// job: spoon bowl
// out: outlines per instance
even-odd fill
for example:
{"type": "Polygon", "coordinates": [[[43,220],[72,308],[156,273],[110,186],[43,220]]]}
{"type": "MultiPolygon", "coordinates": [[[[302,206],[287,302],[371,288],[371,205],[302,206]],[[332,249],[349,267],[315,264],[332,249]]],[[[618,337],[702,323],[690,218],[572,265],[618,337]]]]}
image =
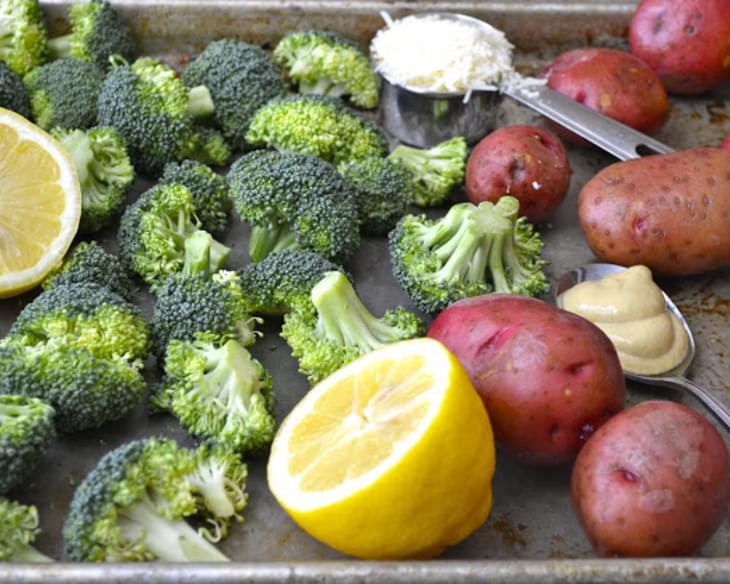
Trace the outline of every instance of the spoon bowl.
{"type": "MultiPolygon", "coordinates": [[[[667,309],[676,317],[681,324],[688,338],[688,349],[684,358],[678,365],[671,369],[656,375],[642,375],[623,369],[624,374],[627,379],[649,385],[669,387],[686,391],[690,393],[707,407],[710,412],[730,431],[730,409],[707,390],[694,382],[686,376],[695,356],[696,346],[693,334],[684,316],[668,295],[662,291],[667,309]]],[[[553,293],[557,307],[562,308],[562,295],[571,288],[583,282],[600,280],[608,276],[626,270],[624,266],[605,263],[594,263],[577,267],[562,274],[557,280],[557,284],[553,289],[553,293]]]]}

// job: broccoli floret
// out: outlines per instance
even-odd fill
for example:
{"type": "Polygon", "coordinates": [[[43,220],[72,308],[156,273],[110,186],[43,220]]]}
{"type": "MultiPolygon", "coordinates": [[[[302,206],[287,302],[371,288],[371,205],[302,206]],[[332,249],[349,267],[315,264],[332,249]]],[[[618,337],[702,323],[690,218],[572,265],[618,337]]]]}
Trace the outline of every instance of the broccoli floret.
{"type": "Polygon", "coordinates": [[[255,225],[249,240],[249,253],[253,261],[260,261],[272,252],[299,248],[310,249],[329,259],[345,260],[355,252],[360,243],[357,210],[354,191],[342,178],[333,166],[313,156],[271,151],[256,151],[243,156],[233,164],[228,175],[231,198],[241,218],[255,225]]]}
{"type": "MultiPolygon", "coordinates": [[[[138,274],[155,291],[169,275],[181,271],[184,266],[186,241],[200,231],[195,214],[194,198],[191,192],[181,184],[168,183],[153,187],[141,195],[138,200],[126,209],[121,219],[118,237],[121,259],[130,270],[138,274]]],[[[210,251],[210,271],[214,272],[224,266],[230,253],[230,249],[213,239],[210,251]]]]}
{"type": "Polygon", "coordinates": [[[104,286],[124,299],[131,301],[133,297],[132,285],[119,258],[107,252],[95,241],[79,243],[59,268],[51,272],[42,285],[46,290],[63,285],[74,285],[88,283],[104,286]]]}
{"type": "Polygon", "coordinates": [[[125,300],[107,288],[93,283],[57,285],[42,293],[22,310],[6,337],[0,344],[11,344],[23,347],[32,347],[49,343],[54,343],[65,347],[86,349],[101,359],[112,358],[121,359],[139,368],[149,352],[150,346],[149,328],[139,308],[125,300]]]}
{"type": "Polygon", "coordinates": [[[247,147],[245,138],[252,117],[257,109],[273,98],[287,93],[287,86],[281,74],[268,55],[260,48],[240,41],[230,40],[220,40],[210,43],[207,47],[196,59],[189,64],[183,73],[182,80],[189,87],[204,85],[208,89],[215,105],[215,121],[221,128],[226,139],[236,148],[241,150],[247,147]]]}
{"type": "Polygon", "coordinates": [[[97,119],[97,101],[105,74],[97,65],[71,59],[61,59],[34,69],[26,75],[23,80],[30,98],[33,118],[37,125],[46,130],[53,128],[78,129],[87,129],[94,125],[97,119]]]}
{"type": "Polygon", "coordinates": [[[184,520],[199,515],[203,498],[196,495],[188,477],[199,469],[195,451],[178,447],[174,441],[158,437],[127,443],[105,455],[79,486],[73,498],[63,531],[66,555],[73,561],[115,562],[156,560],[169,561],[227,561],[226,557],[202,535],[184,520]]]}
{"type": "Polygon", "coordinates": [[[134,172],[122,137],[113,127],[97,127],[87,131],[55,129],[51,133],[68,149],[74,160],[82,192],[82,213],[79,227],[79,231],[86,234],[96,232],[109,225],[121,207],[134,179],[134,172]]]}
{"type": "MultiPolygon", "coordinates": [[[[0,469],[0,494],[6,493],[26,480],[55,440],[54,411],[50,405],[39,400],[18,395],[0,395],[0,469]]],[[[4,558],[0,550],[0,561],[4,558]]]]}
{"type": "Polygon", "coordinates": [[[225,231],[232,206],[228,193],[228,186],[225,178],[215,173],[207,165],[189,160],[178,163],[174,162],[167,164],[160,180],[161,184],[176,183],[183,185],[191,192],[196,216],[200,222],[203,229],[214,235],[220,235],[225,231]]]}
{"type": "Polygon", "coordinates": [[[309,250],[287,250],[282,252],[272,254],[260,262],[249,264],[240,272],[243,291],[250,305],[250,310],[255,313],[274,316],[281,316],[288,312],[295,306],[309,301],[311,291],[315,284],[321,280],[327,272],[342,270],[341,267],[309,250]]]}
{"type": "Polygon", "coordinates": [[[40,552],[32,546],[39,532],[39,521],[37,509],[33,506],[28,506],[0,497],[0,562],[17,562],[21,563],[52,562],[53,560],[40,552]]]}
{"type": "Polygon", "coordinates": [[[403,167],[386,159],[373,157],[347,165],[342,171],[342,175],[355,189],[362,231],[367,234],[382,235],[390,231],[407,211],[414,197],[410,173],[403,167]]]}
{"type": "Polygon", "coordinates": [[[231,147],[222,133],[215,129],[199,125],[194,125],[194,150],[188,154],[189,158],[206,165],[221,166],[228,164],[232,155],[231,147]]]}
{"type": "Polygon", "coordinates": [[[12,110],[28,119],[31,119],[31,113],[29,96],[21,78],[4,62],[0,60],[0,107],[12,110]]]}
{"type": "Polygon", "coordinates": [[[73,432],[100,426],[104,423],[121,418],[135,407],[145,392],[145,383],[137,369],[121,359],[109,359],[99,358],[86,349],[69,348],[55,342],[24,347],[10,344],[0,347],[0,394],[14,394],[32,397],[48,402],[56,411],[55,423],[57,428],[65,432],[73,432]]]}
{"type": "Polygon", "coordinates": [[[378,102],[379,80],[368,58],[354,42],[334,33],[315,30],[288,33],[284,36],[277,45],[273,53],[274,60],[286,70],[289,77],[299,85],[299,91],[304,94],[316,94],[334,97],[350,96],[350,101],[357,106],[369,109],[377,107],[378,102]]]}
{"type": "Polygon", "coordinates": [[[87,2],[72,4],[69,10],[69,18],[71,25],[71,32],[64,36],[53,38],[48,41],[49,52],[54,59],[70,57],[81,61],[92,62],[105,69],[109,66],[109,58],[113,55],[118,55],[126,59],[133,59],[135,51],[134,42],[128,28],[121,20],[109,3],[103,0],[91,0],[87,2]]]}
{"type": "Polygon", "coordinates": [[[237,340],[245,347],[254,342],[256,334],[253,330],[259,319],[251,316],[249,304],[243,294],[240,278],[235,272],[222,270],[209,277],[206,273],[178,274],[170,277],[158,291],[152,322],[153,348],[159,359],[163,356],[169,343],[174,340],[193,341],[198,333],[202,331],[237,340]]]}
{"type": "Polygon", "coordinates": [[[459,299],[494,292],[539,296],[548,290],[548,282],[542,270],[544,263],[540,258],[542,243],[539,237],[523,219],[516,220],[518,200],[508,196],[501,198],[497,205],[487,202],[477,206],[467,203],[454,205],[442,219],[430,220],[424,215],[404,217],[389,235],[390,253],[395,277],[417,306],[426,313],[434,314],[459,299]]]}
{"type": "Polygon", "coordinates": [[[144,57],[129,65],[121,59],[115,60],[113,69],[107,75],[102,85],[98,101],[98,124],[105,126],[112,126],[120,132],[124,139],[136,170],[146,175],[157,177],[168,162],[194,157],[211,153],[204,150],[210,136],[201,144],[201,135],[196,132],[193,124],[194,118],[209,115],[213,107],[209,94],[203,87],[189,92],[172,68],[152,58],[144,57]]]}
{"type": "Polygon", "coordinates": [[[307,95],[295,95],[273,99],[256,112],[245,139],[252,145],[270,147],[282,151],[314,155],[336,165],[364,159],[371,156],[382,157],[387,154],[387,144],[382,130],[374,124],[350,110],[337,100],[323,96],[307,95]]]}
{"type": "Polygon", "coordinates": [[[424,325],[420,318],[401,307],[389,310],[379,319],[373,316],[363,304],[347,278],[341,271],[327,273],[324,278],[312,288],[310,306],[299,306],[285,315],[281,335],[291,347],[293,356],[299,361],[299,370],[307,376],[311,384],[315,384],[359,356],[390,343],[423,335],[424,325]]]}
{"type": "Polygon", "coordinates": [[[197,334],[194,341],[171,341],[167,348],[164,368],[166,377],[162,387],[152,401],[155,406],[168,410],[178,417],[183,427],[193,435],[204,440],[224,444],[239,452],[259,452],[271,443],[275,430],[275,419],[273,415],[273,395],[271,378],[260,363],[236,341],[205,332],[197,334]]]}
{"type": "Polygon", "coordinates": [[[4,0],[0,4],[0,60],[6,62],[11,69],[21,77],[45,61],[47,34],[42,11],[37,0],[4,0]]]}
{"type": "Polygon", "coordinates": [[[432,207],[444,204],[451,193],[464,179],[467,153],[467,145],[464,137],[456,137],[439,144],[429,149],[422,149],[401,145],[395,148],[387,158],[400,164],[411,172],[412,176],[414,195],[413,203],[422,207],[432,207]]]}

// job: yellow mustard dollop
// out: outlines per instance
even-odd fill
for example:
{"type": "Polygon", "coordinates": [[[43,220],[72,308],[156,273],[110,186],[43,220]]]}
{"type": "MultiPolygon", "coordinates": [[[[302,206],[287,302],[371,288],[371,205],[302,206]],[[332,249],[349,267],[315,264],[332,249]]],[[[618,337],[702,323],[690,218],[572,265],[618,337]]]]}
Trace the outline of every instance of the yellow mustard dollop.
{"type": "Polygon", "coordinates": [[[684,359],[689,347],[688,337],[680,321],[667,309],[661,289],[653,281],[651,272],[647,267],[639,265],[596,281],[583,282],[571,288],[561,295],[558,302],[561,307],[591,321],[604,331],[614,344],[623,369],[634,373],[646,375],[657,375],[673,369],[684,359]]]}

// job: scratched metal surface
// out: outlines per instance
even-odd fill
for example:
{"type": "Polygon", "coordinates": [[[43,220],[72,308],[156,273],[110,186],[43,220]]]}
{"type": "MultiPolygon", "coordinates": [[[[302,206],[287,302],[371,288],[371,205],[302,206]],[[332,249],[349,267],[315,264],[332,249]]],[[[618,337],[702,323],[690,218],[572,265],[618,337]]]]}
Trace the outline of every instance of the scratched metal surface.
{"type": "MultiPolygon", "coordinates": [[[[250,459],[249,502],[244,525],[234,527],[220,548],[236,563],[225,567],[157,565],[115,566],[0,566],[0,582],[230,582],[248,580],[265,582],[342,580],[347,582],[466,581],[484,577],[494,582],[680,582],[690,578],[710,582],[730,582],[730,528],[727,522],[696,557],[672,561],[597,560],[572,513],[569,498],[569,468],[539,470],[524,468],[499,455],[494,487],[494,509],[487,523],[462,543],[446,551],[439,562],[382,564],[351,561],[313,540],[294,525],[269,494],[265,481],[265,458],[250,459]]],[[[179,65],[211,40],[229,35],[270,46],[284,31],[305,26],[327,27],[366,41],[382,23],[377,10],[387,9],[396,16],[411,10],[458,10],[479,16],[504,29],[519,49],[517,64],[522,71],[536,70],[565,48],[584,45],[620,46],[635,2],[448,2],[222,1],[216,0],[151,2],[123,0],[114,3],[133,27],[145,53],[160,55],[179,65]]],[[[60,561],[63,557],[60,533],[67,507],[76,486],[104,453],[130,439],[160,433],[191,444],[172,417],[149,417],[141,406],[132,416],[94,431],[62,436],[27,486],[11,495],[39,507],[43,530],[36,546],[60,561]]],[[[725,351],[730,344],[730,272],[726,271],[687,279],[661,282],[686,315],[697,337],[698,354],[690,376],[730,404],[730,367],[725,351]]],[[[551,276],[592,259],[578,226],[575,198],[584,182],[613,160],[607,155],[592,150],[569,148],[573,174],[570,195],[549,223],[542,227],[551,276]]],[[[719,143],[730,129],[725,90],[703,100],[675,100],[670,121],[657,137],[678,149],[719,143]]],[[[397,304],[411,305],[391,275],[384,239],[367,238],[349,266],[365,303],[377,314],[397,304]]],[[[251,350],[273,374],[278,401],[277,416],[280,421],[308,388],[284,342],[277,336],[280,321],[269,319],[264,328],[265,336],[251,350]]],[[[224,241],[234,249],[230,265],[236,269],[246,264],[247,228],[235,217],[224,241]]],[[[542,123],[538,117],[516,104],[504,102],[499,111],[500,126],[512,123],[542,123]]],[[[5,334],[22,306],[34,296],[30,294],[0,302],[0,335],[5,334]]],[[[658,397],[682,400],[681,395],[631,386],[630,403],[658,397]]],[[[62,31],[66,2],[45,2],[51,27],[62,31]]],[[[97,238],[110,250],[116,250],[114,229],[97,238]]],[[[140,290],[137,299],[147,315],[153,310],[150,296],[140,290]]],[[[146,369],[149,380],[158,379],[152,360],[146,369]]],[[[139,181],[134,196],[151,184],[139,181]]]]}

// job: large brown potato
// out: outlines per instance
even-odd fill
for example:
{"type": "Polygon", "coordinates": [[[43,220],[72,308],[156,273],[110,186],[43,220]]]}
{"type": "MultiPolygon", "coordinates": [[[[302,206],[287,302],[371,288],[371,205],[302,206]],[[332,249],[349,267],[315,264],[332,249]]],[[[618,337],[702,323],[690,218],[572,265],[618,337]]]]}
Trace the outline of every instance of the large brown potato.
{"type": "Polygon", "coordinates": [[[571,461],[583,444],[600,425],[624,407],[624,379],[614,346],[603,332],[587,320],[535,299],[502,294],[491,294],[455,302],[436,317],[427,335],[444,343],[464,366],[487,409],[497,440],[505,450],[524,463],[536,465],[553,465],[571,461]]]}
{"type": "Polygon", "coordinates": [[[611,165],[600,172],[585,185],[579,195],[578,208],[580,222],[588,244],[596,255],[603,260],[628,266],[642,263],[660,275],[686,275],[706,272],[730,264],[730,151],[714,148],[699,148],[674,154],[652,156],[611,165]]]}
{"type": "Polygon", "coordinates": [[[572,473],[572,500],[579,517],[593,545],[604,554],[628,556],[667,556],[691,554],[708,540],[724,520],[730,500],[730,465],[726,445],[715,428],[699,414],[683,405],[662,401],[643,402],[615,416],[596,432],[579,454],[572,473]]]}
{"type": "MultiPolygon", "coordinates": [[[[605,115],[641,131],[651,133],[663,125],[669,115],[669,104],[665,90],[658,76],[647,64],[635,56],[618,50],[602,48],[582,48],[569,51],[558,56],[554,62],[545,69],[543,76],[547,78],[549,87],[605,115]]],[[[567,137],[575,138],[573,134],[567,133],[567,137]]]]}
{"type": "Polygon", "coordinates": [[[698,94],[714,88],[730,75],[730,2],[726,0],[643,0],[634,15],[631,23],[629,36],[631,51],[643,60],[658,73],[668,91],[677,94],[698,94]]]}

